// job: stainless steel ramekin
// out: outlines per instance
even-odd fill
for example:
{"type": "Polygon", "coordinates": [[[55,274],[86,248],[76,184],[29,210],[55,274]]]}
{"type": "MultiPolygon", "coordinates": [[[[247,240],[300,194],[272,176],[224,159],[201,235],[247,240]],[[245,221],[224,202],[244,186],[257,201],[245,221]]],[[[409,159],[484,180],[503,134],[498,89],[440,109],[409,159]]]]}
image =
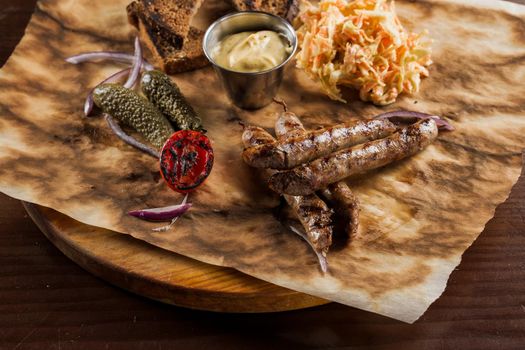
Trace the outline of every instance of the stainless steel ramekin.
{"type": "Polygon", "coordinates": [[[275,96],[281,83],[283,75],[283,69],[286,64],[294,55],[297,49],[297,37],[293,28],[287,21],[279,17],[267,13],[252,11],[254,12],[238,12],[224,16],[213,23],[206,31],[203,42],[203,49],[206,56],[212,64],[221,80],[232,102],[239,107],[246,109],[257,109],[269,104],[275,96]],[[292,51],[286,60],[279,65],[269,70],[258,72],[238,72],[227,69],[216,64],[212,57],[211,52],[221,39],[228,35],[246,31],[257,31],[260,30],[271,30],[283,34],[289,41],[292,46],[292,51]]]}

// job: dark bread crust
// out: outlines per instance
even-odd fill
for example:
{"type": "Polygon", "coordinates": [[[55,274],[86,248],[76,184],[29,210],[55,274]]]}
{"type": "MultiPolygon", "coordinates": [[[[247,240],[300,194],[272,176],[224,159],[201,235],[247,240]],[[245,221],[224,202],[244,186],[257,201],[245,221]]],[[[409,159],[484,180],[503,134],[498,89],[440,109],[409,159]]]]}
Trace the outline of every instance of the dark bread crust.
{"type": "Polygon", "coordinates": [[[232,5],[238,10],[241,11],[252,11],[256,10],[255,6],[255,0],[231,0],[232,5]]]}
{"type": "Polygon", "coordinates": [[[281,17],[291,22],[297,15],[299,11],[299,0],[231,0],[232,5],[239,11],[261,11],[273,14],[281,17]]]}
{"type": "Polygon", "coordinates": [[[190,24],[191,20],[204,0],[137,0],[133,6],[133,9],[148,28],[152,32],[158,37],[172,46],[176,49],[181,49],[188,34],[190,29],[190,24]]]}
{"type": "Polygon", "coordinates": [[[164,63],[163,68],[166,73],[171,74],[184,72],[202,68],[210,64],[203,51],[202,47],[202,43],[204,35],[204,31],[198,29],[190,26],[190,31],[188,35],[187,40],[184,44],[182,50],[175,50],[167,47],[163,47],[161,56],[164,57],[163,62],[164,63]]]}
{"type": "Polygon", "coordinates": [[[168,74],[173,74],[193,70],[207,66],[209,63],[204,54],[202,47],[202,40],[205,32],[190,26],[181,48],[177,48],[173,43],[175,39],[171,40],[166,40],[167,31],[164,35],[160,35],[156,27],[152,27],[143,10],[143,6],[141,1],[134,1],[127,6],[128,18],[129,23],[138,29],[141,40],[153,58],[153,64],[163,70],[168,74]]]}
{"type": "Polygon", "coordinates": [[[139,18],[138,14],[141,6],[140,6],[139,2],[135,1],[133,1],[127,5],[126,9],[129,23],[136,28],[138,28],[139,24],[139,18]]]}

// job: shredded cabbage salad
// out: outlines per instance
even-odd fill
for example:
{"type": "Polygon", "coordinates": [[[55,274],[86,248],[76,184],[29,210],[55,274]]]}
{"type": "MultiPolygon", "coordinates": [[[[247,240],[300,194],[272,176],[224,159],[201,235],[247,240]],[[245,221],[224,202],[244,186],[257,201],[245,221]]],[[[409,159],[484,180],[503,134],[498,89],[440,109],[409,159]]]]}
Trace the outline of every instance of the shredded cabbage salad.
{"type": "Polygon", "coordinates": [[[430,75],[427,68],[432,62],[431,58],[430,39],[425,39],[426,31],[420,34],[409,33],[404,29],[395,12],[394,1],[376,0],[321,0],[317,6],[309,5],[295,20],[300,46],[300,50],[297,56],[297,67],[302,68],[312,79],[320,82],[324,91],[330,98],[344,102],[339,86],[348,86],[359,90],[360,98],[364,101],[370,101],[378,105],[386,105],[394,102],[401,92],[414,93],[418,91],[421,79],[430,75]]]}

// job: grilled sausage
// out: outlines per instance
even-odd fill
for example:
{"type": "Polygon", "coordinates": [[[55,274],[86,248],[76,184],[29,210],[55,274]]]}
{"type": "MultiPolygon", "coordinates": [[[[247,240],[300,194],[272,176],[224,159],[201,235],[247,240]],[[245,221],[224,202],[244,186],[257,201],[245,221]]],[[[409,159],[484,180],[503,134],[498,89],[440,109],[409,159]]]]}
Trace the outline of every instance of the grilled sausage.
{"type": "Polygon", "coordinates": [[[274,143],[275,141],[274,137],[262,128],[255,126],[248,125],[250,126],[244,126],[242,137],[242,141],[245,147],[264,145],[270,143],[274,143]]]}
{"type": "Polygon", "coordinates": [[[314,249],[325,257],[332,243],[332,235],[333,231],[332,220],[333,211],[329,208],[325,202],[315,194],[312,194],[304,196],[299,196],[283,195],[287,203],[288,203],[306,231],[308,241],[309,241],[314,249]]]}
{"type": "Polygon", "coordinates": [[[313,131],[291,138],[287,138],[277,142],[246,148],[243,153],[243,159],[249,165],[257,168],[290,169],[296,166],[330,154],[339,150],[369,141],[385,137],[395,132],[396,128],[394,124],[387,120],[383,120],[371,119],[373,120],[360,121],[340,124],[330,127],[313,131]]]}
{"type": "Polygon", "coordinates": [[[339,151],[328,156],[297,167],[291,170],[273,174],[269,180],[269,187],[280,194],[301,195],[307,195],[352,175],[381,167],[395,161],[411,156],[424,148],[434,141],[439,133],[435,121],[428,119],[413,124],[388,137],[339,151]]]}
{"type": "Polygon", "coordinates": [[[345,226],[345,230],[349,237],[355,237],[359,226],[359,212],[360,214],[359,200],[345,182],[340,181],[330,185],[325,189],[321,190],[321,194],[328,202],[334,206],[338,216],[344,220],[345,226]]]}
{"type": "Polygon", "coordinates": [[[279,115],[276,121],[275,126],[275,133],[279,142],[287,139],[293,138],[304,135],[306,131],[302,123],[299,119],[294,113],[288,112],[284,112],[279,115]]]}
{"type": "MultiPolygon", "coordinates": [[[[317,195],[312,194],[305,196],[291,196],[285,195],[284,197],[303,226],[306,232],[306,236],[310,244],[318,254],[319,253],[325,258],[332,241],[332,219],[333,212],[317,195]]],[[[260,127],[250,126],[244,128],[242,137],[243,143],[246,147],[263,144],[266,142],[275,142],[275,140],[270,134],[260,127]]]]}
{"type": "MultiPolygon", "coordinates": [[[[358,200],[346,183],[342,182],[337,182],[320,191],[324,199],[330,202],[335,209],[337,214],[344,222],[345,231],[350,238],[356,235],[359,223],[359,204],[358,200]]],[[[291,137],[297,137],[307,132],[300,120],[294,113],[284,112],[277,118],[275,126],[275,133],[279,140],[291,137]]],[[[291,195],[283,195],[286,197],[291,195]]]]}

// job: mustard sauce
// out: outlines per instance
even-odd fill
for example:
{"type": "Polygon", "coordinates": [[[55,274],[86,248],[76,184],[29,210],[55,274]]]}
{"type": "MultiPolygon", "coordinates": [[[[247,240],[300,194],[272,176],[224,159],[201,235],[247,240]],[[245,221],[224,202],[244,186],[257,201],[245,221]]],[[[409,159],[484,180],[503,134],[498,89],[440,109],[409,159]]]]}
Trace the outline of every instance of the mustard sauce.
{"type": "Polygon", "coordinates": [[[265,71],[278,66],[286,60],[290,54],[292,48],[286,37],[276,32],[268,30],[260,31],[243,32],[227,36],[219,42],[217,46],[213,49],[211,54],[214,61],[219,65],[227,69],[240,72],[258,72],[265,71]]]}

